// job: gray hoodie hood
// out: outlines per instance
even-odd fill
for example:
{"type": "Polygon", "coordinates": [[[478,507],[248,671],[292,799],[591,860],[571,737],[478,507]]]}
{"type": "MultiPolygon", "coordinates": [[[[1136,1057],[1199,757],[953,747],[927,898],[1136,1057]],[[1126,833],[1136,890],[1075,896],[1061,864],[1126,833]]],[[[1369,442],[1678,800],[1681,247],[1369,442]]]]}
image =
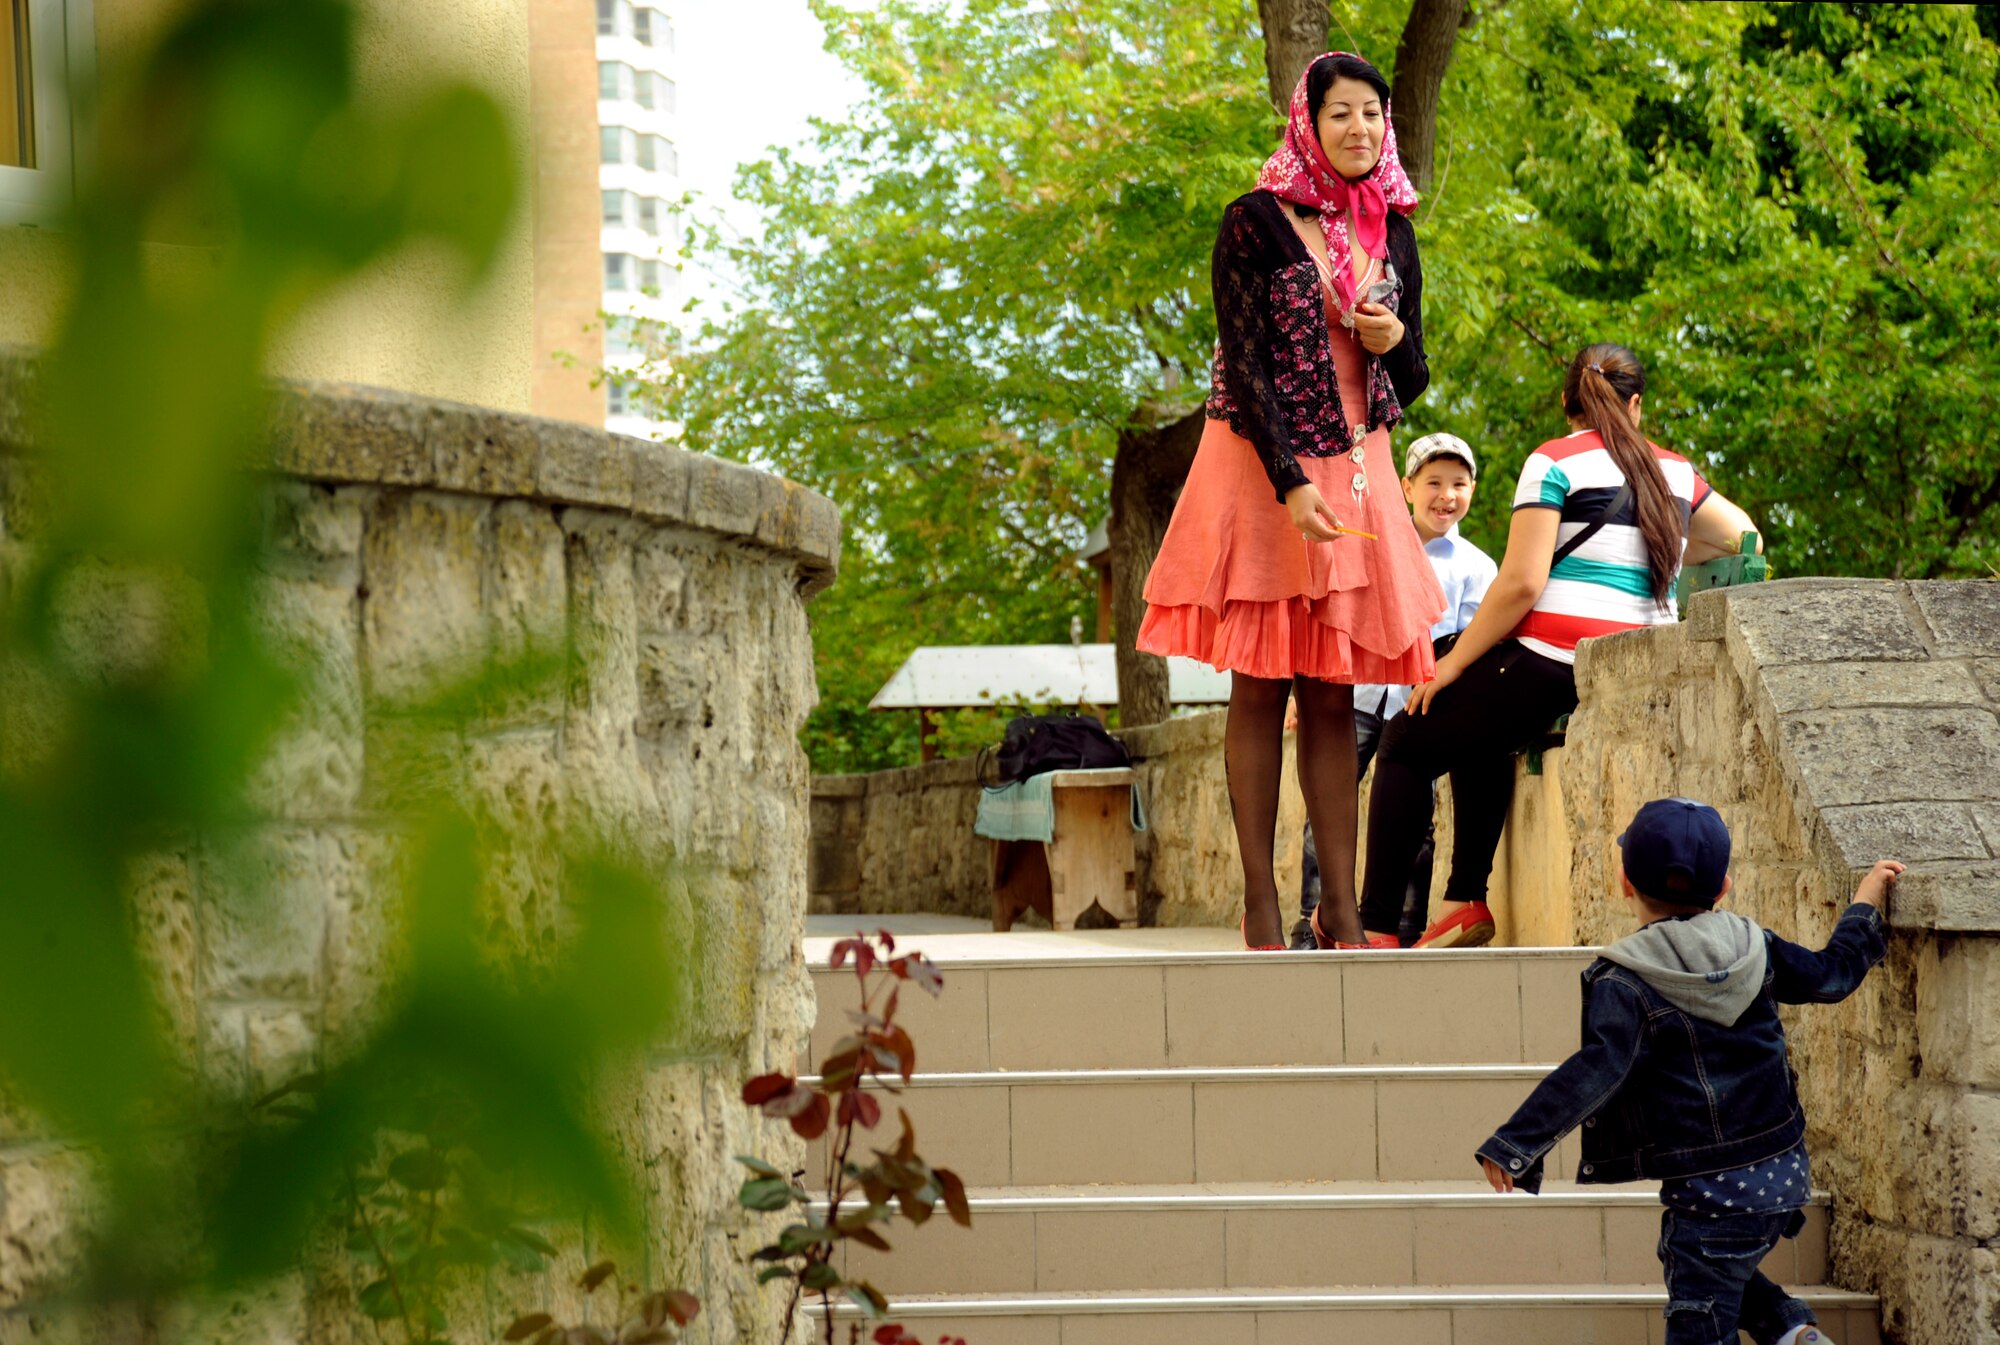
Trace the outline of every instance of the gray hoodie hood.
{"type": "Polygon", "coordinates": [[[1736,1022],[1762,989],[1768,952],[1761,927],[1740,914],[1710,910],[1687,918],[1659,920],[1602,949],[1601,957],[1633,971],[1672,1004],[1690,1015],[1726,1026],[1736,1022]]]}

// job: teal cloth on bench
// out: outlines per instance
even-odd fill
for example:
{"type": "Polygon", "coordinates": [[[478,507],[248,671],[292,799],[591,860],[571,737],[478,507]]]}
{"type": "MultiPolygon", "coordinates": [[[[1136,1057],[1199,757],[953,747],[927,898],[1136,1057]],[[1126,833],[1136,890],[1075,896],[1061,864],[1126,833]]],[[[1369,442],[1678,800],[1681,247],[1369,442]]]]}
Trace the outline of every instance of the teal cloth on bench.
{"type": "MultiPolygon", "coordinates": [[[[975,824],[976,835],[999,840],[1052,842],[1054,829],[1053,773],[1043,773],[1018,782],[982,789],[975,824]]],[[[1146,831],[1146,821],[1135,780],[1131,793],[1131,824],[1135,834],[1146,831]]],[[[1088,771],[1064,771],[1064,775],[1095,774],[1088,771]]]]}

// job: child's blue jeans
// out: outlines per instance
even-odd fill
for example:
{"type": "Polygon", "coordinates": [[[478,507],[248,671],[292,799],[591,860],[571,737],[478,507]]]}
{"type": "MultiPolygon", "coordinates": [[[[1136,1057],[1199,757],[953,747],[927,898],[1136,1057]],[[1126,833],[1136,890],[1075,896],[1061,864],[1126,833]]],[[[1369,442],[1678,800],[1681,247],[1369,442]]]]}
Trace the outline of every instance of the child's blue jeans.
{"type": "Polygon", "coordinates": [[[1811,1309],[1759,1272],[1757,1266],[1782,1237],[1794,1237],[1805,1222],[1801,1210],[1705,1216],[1664,1209],[1658,1253],[1666,1272],[1666,1345],[1736,1345],[1740,1328],[1761,1345],[1769,1345],[1795,1326],[1817,1321],[1811,1309]]]}

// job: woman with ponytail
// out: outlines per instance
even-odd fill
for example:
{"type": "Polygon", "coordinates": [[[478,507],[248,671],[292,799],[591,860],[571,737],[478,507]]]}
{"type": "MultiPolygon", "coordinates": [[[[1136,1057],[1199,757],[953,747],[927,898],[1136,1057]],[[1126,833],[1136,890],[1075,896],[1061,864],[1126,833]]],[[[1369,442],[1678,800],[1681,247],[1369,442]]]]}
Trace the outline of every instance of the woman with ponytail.
{"type": "Polygon", "coordinates": [[[1580,350],[1568,368],[1560,399],[1572,433],[1539,446],[1526,460],[1517,486],[1507,549],[1497,576],[1472,622],[1381,737],[1371,798],[1362,922],[1371,935],[1396,930],[1407,876],[1430,817],[1430,783],[1445,773],[1452,779],[1455,834],[1444,908],[1416,947],[1470,947],[1490,942],[1495,927],[1484,897],[1492,861],[1511,801],[1514,756],[1577,704],[1573,665],[1581,639],[1675,621],[1674,585],[1683,560],[1733,553],[1741,534],[1755,527],[1745,512],[1716,493],[1686,459],[1646,440],[1639,430],[1646,377],[1638,359],[1624,346],[1601,342],[1580,350]]]}

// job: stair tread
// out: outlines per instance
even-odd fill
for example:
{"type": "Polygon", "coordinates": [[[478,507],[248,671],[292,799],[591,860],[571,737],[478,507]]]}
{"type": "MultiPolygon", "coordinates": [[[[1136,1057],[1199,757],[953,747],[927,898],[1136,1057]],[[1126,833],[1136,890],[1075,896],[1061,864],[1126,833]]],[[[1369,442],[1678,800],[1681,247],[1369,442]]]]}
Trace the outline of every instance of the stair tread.
{"type": "Polygon", "coordinates": [[[1231,1082],[1278,1082],[1382,1078],[1397,1079],[1461,1078],[1487,1080],[1538,1080],[1554,1069],[1558,1061],[1541,1062],[1471,1062],[1428,1064],[1355,1064],[1299,1066],[1191,1066],[920,1072],[901,1088],[1132,1083],[1231,1082]]]}
{"type": "MultiPolygon", "coordinates": [[[[1039,1312],[1142,1312],[1155,1310],[1262,1311],[1355,1307],[1380,1308],[1427,1308],[1461,1306],[1651,1306],[1665,1303],[1665,1288],[1657,1282],[1603,1285],[1511,1285],[1391,1286],[1207,1289],[1192,1291],[1092,1291],[972,1294],[895,1294],[894,1309],[897,1316],[940,1314],[971,1315],[1039,1312]]],[[[1870,1308],[1878,1302],[1873,1294],[1824,1285],[1792,1285],[1787,1291],[1819,1307],[1870,1308]]]]}
{"type": "MultiPolygon", "coordinates": [[[[1385,1183],[1373,1181],[1199,1183],[1185,1184],[1111,1184],[967,1187],[967,1197],[973,1208],[1010,1211],[1052,1210],[1312,1208],[1449,1206],[1596,1207],[1658,1207],[1658,1184],[1583,1185],[1567,1181],[1546,1183],[1540,1196],[1495,1193],[1482,1179],[1463,1181],[1417,1181],[1385,1183]]],[[[1829,1201],[1825,1190],[1814,1189],[1809,1202],[1821,1206],[1829,1201]]]]}

